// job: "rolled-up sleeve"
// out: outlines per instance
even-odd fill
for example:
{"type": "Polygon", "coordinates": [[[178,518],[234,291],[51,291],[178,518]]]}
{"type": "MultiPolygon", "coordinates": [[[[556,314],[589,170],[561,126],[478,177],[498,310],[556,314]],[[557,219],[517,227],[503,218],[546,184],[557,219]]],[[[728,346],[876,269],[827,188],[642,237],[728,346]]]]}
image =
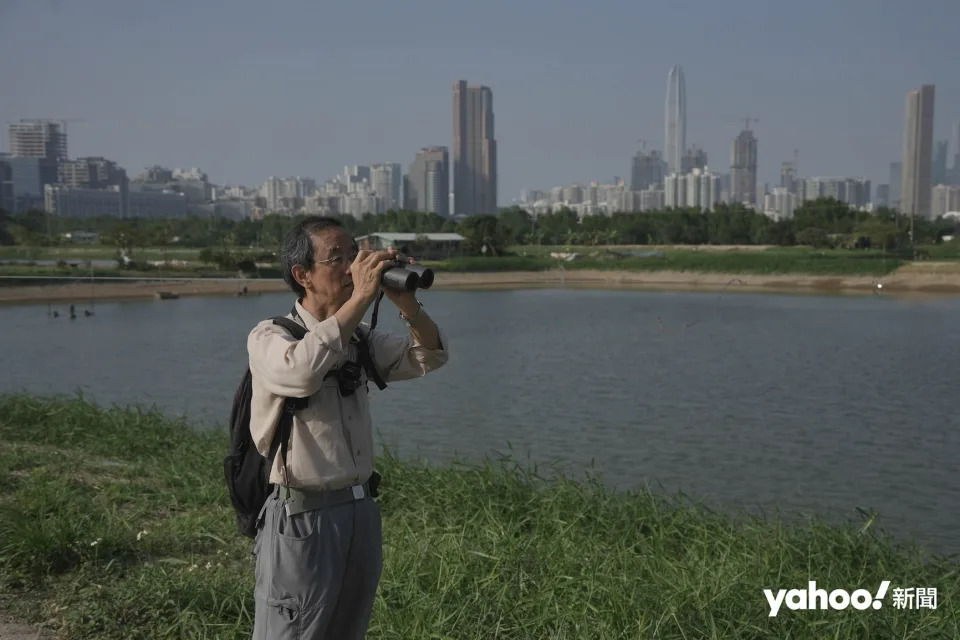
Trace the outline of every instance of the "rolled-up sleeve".
{"type": "Polygon", "coordinates": [[[447,363],[449,356],[449,345],[447,337],[443,330],[439,328],[440,348],[435,350],[427,348],[412,339],[410,335],[400,335],[375,331],[371,334],[371,349],[373,358],[378,370],[387,382],[405,380],[421,377],[447,363]]]}
{"type": "Polygon", "coordinates": [[[324,375],[336,364],[344,352],[339,323],[334,315],[313,327],[299,342],[283,328],[270,321],[260,322],[249,335],[247,344],[251,374],[266,391],[282,397],[308,397],[317,392],[322,384],[324,375]]]}

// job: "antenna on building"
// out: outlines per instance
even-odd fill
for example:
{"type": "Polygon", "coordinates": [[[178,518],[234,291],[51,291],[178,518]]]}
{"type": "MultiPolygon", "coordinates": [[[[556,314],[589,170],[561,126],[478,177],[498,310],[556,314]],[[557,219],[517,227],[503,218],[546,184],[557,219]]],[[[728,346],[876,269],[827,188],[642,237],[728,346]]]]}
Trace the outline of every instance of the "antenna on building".
{"type": "Polygon", "coordinates": [[[749,116],[748,115],[745,119],[745,130],[750,130],[750,123],[753,122],[755,123],[760,121],[758,118],[753,118],[749,116]]]}
{"type": "Polygon", "coordinates": [[[639,139],[638,141],[639,149],[641,152],[645,152],[648,140],[646,139],[639,139]]]}

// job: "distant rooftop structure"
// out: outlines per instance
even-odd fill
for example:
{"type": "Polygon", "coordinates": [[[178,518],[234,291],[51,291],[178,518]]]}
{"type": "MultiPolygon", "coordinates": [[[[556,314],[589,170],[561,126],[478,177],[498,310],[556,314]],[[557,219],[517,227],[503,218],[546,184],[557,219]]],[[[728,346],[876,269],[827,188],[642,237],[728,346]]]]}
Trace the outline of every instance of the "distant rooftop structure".
{"type": "Polygon", "coordinates": [[[356,238],[358,242],[369,237],[376,237],[389,242],[411,242],[416,241],[419,237],[423,237],[430,241],[447,242],[461,241],[465,239],[463,236],[457,233],[425,233],[421,234],[411,233],[389,232],[377,232],[356,238]]]}
{"type": "Polygon", "coordinates": [[[461,254],[465,238],[457,233],[422,233],[376,232],[356,238],[357,243],[359,248],[365,250],[383,250],[392,246],[405,255],[411,255],[417,259],[441,259],[461,254]]]}

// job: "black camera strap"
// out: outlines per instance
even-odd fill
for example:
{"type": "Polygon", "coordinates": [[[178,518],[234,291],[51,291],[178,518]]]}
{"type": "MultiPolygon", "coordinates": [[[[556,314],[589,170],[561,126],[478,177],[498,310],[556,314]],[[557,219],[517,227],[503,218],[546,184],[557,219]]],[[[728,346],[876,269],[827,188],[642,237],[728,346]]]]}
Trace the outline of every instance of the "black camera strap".
{"type": "Polygon", "coordinates": [[[375,328],[377,324],[379,307],[381,301],[385,293],[383,289],[379,289],[378,295],[374,304],[374,308],[372,313],[370,331],[372,332],[375,328]]]}
{"type": "MultiPolygon", "coordinates": [[[[377,369],[371,355],[367,338],[376,326],[379,306],[381,300],[385,292],[381,289],[376,300],[372,316],[370,329],[366,337],[360,328],[356,329],[353,341],[357,346],[359,364],[367,373],[368,377],[372,379],[380,390],[386,389],[387,385],[377,369]]],[[[294,319],[305,326],[305,322],[300,318],[295,303],[290,311],[294,319]]],[[[339,375],[339,370],[335,368],[325,373],[324,380],[330,377],[335,377],[339,375]]]]}

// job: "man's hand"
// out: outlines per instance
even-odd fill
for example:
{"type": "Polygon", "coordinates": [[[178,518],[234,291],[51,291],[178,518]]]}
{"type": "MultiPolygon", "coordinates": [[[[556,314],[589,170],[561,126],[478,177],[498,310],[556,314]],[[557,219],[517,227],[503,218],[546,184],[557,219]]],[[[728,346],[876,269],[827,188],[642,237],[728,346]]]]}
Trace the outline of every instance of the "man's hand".
{"type": "Polygon", "coordinates": [[[353,287],[353,292],[347,302],[341,306],[335,315],[340,326],[342,344],[347,344],[363,317],[367,309],[376,297],[379,290],[381,277],[385,268],[391,264],[392,254],[386,251],[380,251],[360,250],[350,267],[350,271],[353,287]]]}
{"type": "MultiPolygon", "coordinates": [[[[434,350],[442,348],[439,336],[439,331],[435,323],[421,308],[416,296],[416,291],[396,291],[389,288],[384,288],[384,293],[410,322],[410,332],[415,341],[427,349],[434,350]]],[[[415,260],[394,252],[394,257],[402,264],[415,263],[415,260]]],[[[389,251],[393,252],[391,247],[389,251]]]]}
{"type": "Polygon", "coordinates": [[[352,297],[356,298],[365,306],[370,304],[377,296],[383,271],[390,265],[395,256],[394,252],[388,251],[380,251],[360,250],[350,268],[354,291],[352,297]]]}

